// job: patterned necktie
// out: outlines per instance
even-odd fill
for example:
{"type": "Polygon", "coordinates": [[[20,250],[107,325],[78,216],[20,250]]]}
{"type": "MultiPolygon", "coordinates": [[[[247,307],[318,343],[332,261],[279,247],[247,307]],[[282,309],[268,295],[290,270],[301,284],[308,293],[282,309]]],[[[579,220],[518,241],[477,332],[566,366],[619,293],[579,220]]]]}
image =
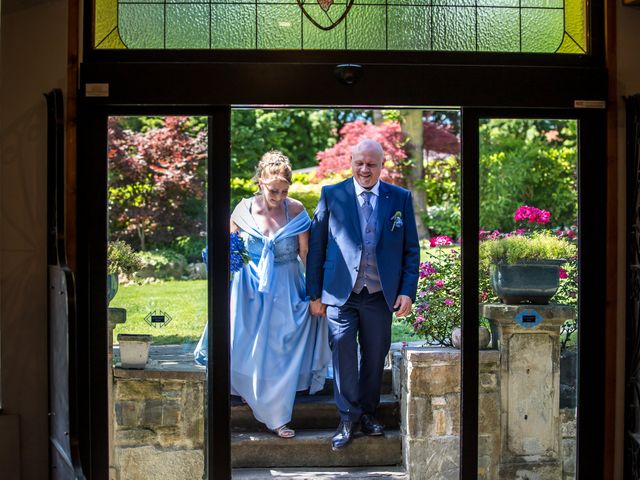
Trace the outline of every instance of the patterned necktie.
{"type": "Polygon", "coordinates": [[[373,192],[365,191],[361,194],[363,197],[364,201],[362,207],[364,215],[365,221],[367,221],[368,222],[371,215],[373,211],[373,208],[370,202],[370,199],[373,194],[371,193],[373,192]]]}

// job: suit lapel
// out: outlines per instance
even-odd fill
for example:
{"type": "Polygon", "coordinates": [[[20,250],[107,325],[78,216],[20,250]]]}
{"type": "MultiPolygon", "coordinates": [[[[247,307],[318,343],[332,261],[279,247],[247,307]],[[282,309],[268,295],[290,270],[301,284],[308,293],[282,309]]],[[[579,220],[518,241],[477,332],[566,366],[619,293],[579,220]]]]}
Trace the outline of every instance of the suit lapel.
{"type": "Polygon", "coordinates": [[[359,208],[356,197],[355,193],[354,180],[351,178],[345,182],[345,188],[347,193],[346,198],[346,203],[345,207],[347,212],[347,216],[351,219],[352,223],[354,238],[360,239],[362,242],[362,236],[358,208],[359,208]]]}
{"type": "Polygon", "coordinates": [[[390,217],[389,210],[391,206],[390,190],[385,182],[380,182],[377,210],[377,218],[376,241],[378,243],[382,231],[389,226],[387,221],[390,217]]]}

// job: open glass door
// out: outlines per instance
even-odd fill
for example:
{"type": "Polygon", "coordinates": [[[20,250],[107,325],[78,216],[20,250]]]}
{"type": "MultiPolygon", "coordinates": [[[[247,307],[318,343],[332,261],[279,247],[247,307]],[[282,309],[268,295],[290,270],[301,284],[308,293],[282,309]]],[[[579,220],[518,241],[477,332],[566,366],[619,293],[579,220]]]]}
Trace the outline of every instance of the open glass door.
{"type": "Polygon", "coordinates": [[[94,157],[103,159],[84,166],[83,173],[92,178],[91,187],[81,192],[86,205],[102,205],[104,209],[92,208],[82,247],[90,265],[91,290],[89,335],[92,343],[92,409],[90,421],[92,441],[108,451],[108,466],[105,455],[92,456],[91,468],[99,479],[108,471],[109,478],[126,479],[161,478],[212,478],[212,471],[225,476],[229,469],[228,424],[228,266],[228,177],[229,149],[228,110],[184,111],[171,109],[126,109],[103,111],[96,115],[91,148],[94,157]]]}
{"type": "Polygon", "coordinates": [[[602,341],[604,317],[604,247],[597,235],[604,230],[604,191],[593,187],[596,177],[605,173],[604,145],[591,133],[603,120],[598,111],[488,111],[464,110],[464,176],[463,231],[466,227],[463,255],[466,299],[464,321],[463,366],[463,478],[571,478],[587,475],[586,465],[597,468],[601,457],[588,455],[602,447],[602,419],[596,415],[602,407],[603,393],[596,388],[603,376],[603,358],[596,354],[599,337],[602,341]]]}

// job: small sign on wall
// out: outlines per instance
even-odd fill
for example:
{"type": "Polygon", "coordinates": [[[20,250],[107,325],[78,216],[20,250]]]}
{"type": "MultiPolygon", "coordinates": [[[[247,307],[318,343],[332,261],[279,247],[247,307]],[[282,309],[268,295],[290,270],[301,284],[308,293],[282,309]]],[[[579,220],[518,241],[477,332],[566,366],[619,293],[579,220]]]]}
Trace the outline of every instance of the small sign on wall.
{"type": "Polygon", "coordinates": [[[537,327],[541,323],[543,319],[541,315],[537,311],[533,309],[526,309],[517,314],[515,318],[516,323],[522,327],[527,329],[531,329],[537,327]]]}

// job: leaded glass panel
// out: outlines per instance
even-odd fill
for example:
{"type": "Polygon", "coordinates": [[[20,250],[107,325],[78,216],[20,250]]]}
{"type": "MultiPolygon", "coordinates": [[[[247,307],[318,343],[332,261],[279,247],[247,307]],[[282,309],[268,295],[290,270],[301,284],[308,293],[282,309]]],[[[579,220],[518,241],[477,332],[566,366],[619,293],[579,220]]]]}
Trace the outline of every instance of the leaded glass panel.
{"type": "Polygon", "coordinates": [[[95,48],[100,49],[147,49],[292,50],[456,51],[549,53],[586,53],[586,17],[585,0],[95,0],[95,48]]]}

